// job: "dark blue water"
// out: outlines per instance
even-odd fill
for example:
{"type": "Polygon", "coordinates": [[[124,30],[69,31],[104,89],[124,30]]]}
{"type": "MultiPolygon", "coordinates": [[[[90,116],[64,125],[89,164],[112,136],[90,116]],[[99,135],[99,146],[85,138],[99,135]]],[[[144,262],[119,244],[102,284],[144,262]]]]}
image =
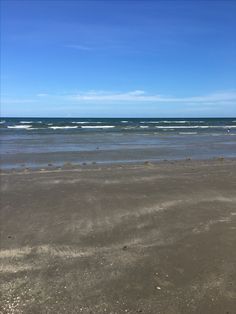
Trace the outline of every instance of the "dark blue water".
{"type": "Polygon", "coordinates": [[[0,123],[1,159],[1,167],[18,167],[22,165],[35,166],[41,166],[51,162],[58,166],[68,161],[73,163],[88,162],[127,162],[149,160],[192,158],[209,158],[222,156],[227,157],[236,157],[236,118],[200,118],[190,119],[184,118],[178,119],[170,118],[159,119],[155,118],[129,119],[131,118],[113,119],[45,118],[2,118],[0,123]]]}
{"type": "Polygon", "coordinates": [[[189,119],[185,118],[166,118],[162,119],[154,118],[144,118],[140,119],[130,118],[125,118],[119,119],[115,118],[111,119],[107,118],[102,119],[90,118],[85,118],[81,119],[77,118],[2,118],[0,125],[1,130],[7,131],[18,132],[24,130],[30,131],[36,133],[44,131],[72,130],[77,132],[94,131],[100,131],[125,132],[160,132],[158,133],[169,132],[179,134],[183,132],[200,133],[224,132],[230,129],[234,131],[236,127],[236,118],[193,118],[189,119]]]}

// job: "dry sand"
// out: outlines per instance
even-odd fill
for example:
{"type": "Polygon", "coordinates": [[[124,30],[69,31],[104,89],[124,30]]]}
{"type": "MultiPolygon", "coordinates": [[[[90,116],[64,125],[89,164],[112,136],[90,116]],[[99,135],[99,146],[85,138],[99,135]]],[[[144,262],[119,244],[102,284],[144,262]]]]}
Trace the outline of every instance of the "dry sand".
{"type": "Polygon", "coordinates": [[[56,169],[49,167],[44,170],[35,170],[7,171],[1,173],[1,249],[0,253],[1,289],[0,313],[48,314],[53,313],[149,313],[158,314],[209,313],[232,314],[236,312],[236,160],[213,160],[211,161],[190,161],[164,162],[155,164],[103,166],[96,165],[56,169]]]}

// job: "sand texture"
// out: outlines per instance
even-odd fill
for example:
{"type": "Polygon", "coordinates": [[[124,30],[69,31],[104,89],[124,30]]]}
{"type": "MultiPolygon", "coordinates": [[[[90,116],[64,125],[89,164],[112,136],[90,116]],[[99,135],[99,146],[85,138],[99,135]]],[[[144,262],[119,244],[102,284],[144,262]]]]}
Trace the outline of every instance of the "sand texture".
{"type": "Polygon", "coordinates": [[[93,165],[76,167],[70,166],[58,169],[52,167],[34,170],[2,171],[1,176],[1,232],[0,275],[1,282],[0,313],[46,314],[55,313],[132,313],[175,314],[193,313],[206,314],[236,314],[236,160],[223,160],[207,161],[186,161],[106,166],[93,165]]]}

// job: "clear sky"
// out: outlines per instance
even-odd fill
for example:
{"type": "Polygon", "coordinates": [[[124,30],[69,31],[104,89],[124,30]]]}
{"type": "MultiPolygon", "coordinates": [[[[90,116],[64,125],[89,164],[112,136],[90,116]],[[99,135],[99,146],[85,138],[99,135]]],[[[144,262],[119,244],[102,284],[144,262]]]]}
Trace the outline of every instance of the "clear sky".
{"type": "Polygon", "coordinates": [[[1,116],[115,117],[181,117],[236,116],[236,1],[149,1],[145,0],[95,1],[86,0],[72,1],[43,0],[19,1],[1,0],[1,116]]]}

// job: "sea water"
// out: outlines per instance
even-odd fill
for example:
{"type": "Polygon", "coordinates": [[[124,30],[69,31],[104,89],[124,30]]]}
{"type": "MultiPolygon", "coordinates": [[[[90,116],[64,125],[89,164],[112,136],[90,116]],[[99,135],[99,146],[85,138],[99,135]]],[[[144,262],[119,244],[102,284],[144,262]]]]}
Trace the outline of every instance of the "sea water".
{"type": "Polygon", "coordinates": [[[203,159],[218,157],[236,157],[236,118],[128,118],[29,118],[2,118],[0,122],[1,168],[13,168],[23,166],[42,166],[52,163],[56,165],[61,165],[66,162],[78,163],[85,162],[111,163],[118,162],[140,162],[148,160],[155,161],[166,159],[172,160],[188,158],[203,159]]]}

